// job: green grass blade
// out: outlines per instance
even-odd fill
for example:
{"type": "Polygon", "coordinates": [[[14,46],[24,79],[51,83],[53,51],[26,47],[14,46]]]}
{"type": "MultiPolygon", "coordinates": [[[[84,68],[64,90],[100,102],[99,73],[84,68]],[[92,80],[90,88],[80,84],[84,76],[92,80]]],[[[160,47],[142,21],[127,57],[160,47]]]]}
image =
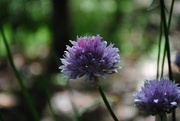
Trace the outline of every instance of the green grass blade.
{"type": "Polygon", "coordinates": [[[17,69],[16,68],[12,58],[12,53],[11,55],[10,49],[8,45],[7,41],[5,37],[4,30],[3,32],[3,27],[1,26],[0,28],[4,44],[5,44],[5,46],[7,53],[8,58],[11,66],[15,75],[22,90],[22,92],[26,100],[30,110],[33,116],[35,121],[40,121],[40,119],[37,112],[35,107],[31,99],[26,87],[25,86],[21,77],[17,69]]]}

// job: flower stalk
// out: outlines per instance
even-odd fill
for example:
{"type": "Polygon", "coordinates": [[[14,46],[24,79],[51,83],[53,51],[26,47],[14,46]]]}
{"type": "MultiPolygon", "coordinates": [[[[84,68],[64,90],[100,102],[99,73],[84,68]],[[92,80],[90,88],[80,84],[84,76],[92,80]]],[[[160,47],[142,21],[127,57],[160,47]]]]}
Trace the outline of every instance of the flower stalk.
{"type": "Polygon", "coordinates": [[[99,84],[98,89],[100,94],[109,112],[114,120],[114,121],[118,121],[118,119],[114,113],[105,95],[103,91],[103,90],[99,84]]]}
{"type": "MultiPolygon", "coordinates": [[[[160,0],[161,16],[163,24],[164,31],[165,41],[166,39],[165,44],[165,49],[164,53],[167,51],[168,69],[169,67],[169,78],[170,80],[174,80],[173,77],[171,66],[171,62],[170,57],[171,57],[170,55],[170,51],[169,36],[169,32],[171,20],[174,3],[174,0],[173,0],[171,6],[169,19],[168,24],[167,26],[165,11],[165,7],[164,0],[160,0]]],[[[172,121],[176,121],[176,116],[175,109],[172,113],[172,121]]]]}
{"type": "Polygon", "coordinates": [[[155,121],[167,121],[167,115],[165,114],[163,115],[156,115],[155,117],[155,121]]]}
{"type": "Polygon", "coordinates": [[[164,0],[161,0],[160,4],[161,6],[161,14],[163,25],[164,30],[164,34],[166,42],[165,41],[165,46],[167,50],[167,57],[168,61],[169,75],[170,80],[173,80],[172,72],[171,65],[170,54],[170,50],[169,37],[168,38],[169,33],[169,29],[167,25],[166,19],[165,10],[164,0]]]}

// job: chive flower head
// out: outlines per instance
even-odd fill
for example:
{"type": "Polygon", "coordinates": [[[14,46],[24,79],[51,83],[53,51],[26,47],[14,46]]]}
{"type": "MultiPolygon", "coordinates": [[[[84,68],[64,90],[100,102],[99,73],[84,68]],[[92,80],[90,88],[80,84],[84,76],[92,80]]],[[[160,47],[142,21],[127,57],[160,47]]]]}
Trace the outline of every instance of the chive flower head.
{"type": "Polygon", "coordinates": [[[90,81],[94,81],[97,77],[101,76],[105,78],[108,74],[116,73],[119,66],[116,65],[120,62],[120,57],[118,53],[119,51],[119,49],[114,47],[114,45],[112,44],[107,45],[107,42],[103,40],[101,36],[100,37],[99,35],[90,37],[86,36],[77,38],[77,41],[70,41],[72,45],[73,46],[67,46],[64,57],[61,60],[62,64],[63,65],[58,68],[60,68],[62,73],[66,78],[68,80],[72,79],[76,79],[80,77],[85,76],[85,79],[90,81]]]}
{"type": "Polygon", "coordinates": [[[163,79],[163,78],[159,80],[149,80],[145,81],[144,85],[141,89],[141,91],[135,93],[134,95],[135,99],[134,98],[135,105],[145,112],[151,115],[164,115],[170,113],[179,105],[180,101],[180,90],[178,86],[173,82],[167,79],[163,79]]]}

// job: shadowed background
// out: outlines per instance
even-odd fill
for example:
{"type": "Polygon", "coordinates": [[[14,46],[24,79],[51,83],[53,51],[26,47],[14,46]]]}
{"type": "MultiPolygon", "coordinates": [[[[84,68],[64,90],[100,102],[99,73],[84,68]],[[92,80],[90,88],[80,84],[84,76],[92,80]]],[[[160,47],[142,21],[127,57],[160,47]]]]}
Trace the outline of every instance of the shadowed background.
{"type": "MultiPolygon", "coordinates": [[[[132,94],[140,88],[143,84],[145,79],[156,79],[156,69],[158,45],[159,23],[160,20],[158,8],[152,11],[146,11],[151,2],[146,0],[15,0],[0,0],[0,23],[4,28],[5,35],[8,41],[12,54],[14,62],[19,71],[37,109],[42,121],[53,121],[52,115],[48,106],[48,96],[50,97],[52,106],[59,121],[72,121],[74,117],[73,103],[81,115],[80,121],[110,121],[112,120],[102,101],[97,89],[81,79],[77,80],[73,80],[68,84],[71,86],[72,92],[68,90],[65,80],[61,75],[58,68],[61,64],[59,59],[62,58],[67,44],[69,44],[69,40],[76,40],[76,38],[85,35],[90,36],[99,34],[109,43],[114,43],[115,47],[119,48],[121,59],[119,72],[110,76],[105,80],[101,79],[101,84],[106,93],[119,120],[124,121],[152,121],[153,117],[147,115],[142,113],[134,106],[132,94]]],[[[5,47],[0,34],[0,111],[5,121],[33,121],[30,111],[8,61],[5,47]]],[[[180,35],[180,13],[179,8],[180,4],[179,0],[176,0],[170,33],[171,57],[173,63],[175,54],[180,48],[180,43],[179,39],[180,35]]],[[[176,81],[180,81],[180,75],[176,66],[172,64],[173,70],[176,81]]],[[[165,64],[165,74],[167,77],[167,64],[165,64]]],[[[171,4],[167,2],[167,10],[171,4]]]]}

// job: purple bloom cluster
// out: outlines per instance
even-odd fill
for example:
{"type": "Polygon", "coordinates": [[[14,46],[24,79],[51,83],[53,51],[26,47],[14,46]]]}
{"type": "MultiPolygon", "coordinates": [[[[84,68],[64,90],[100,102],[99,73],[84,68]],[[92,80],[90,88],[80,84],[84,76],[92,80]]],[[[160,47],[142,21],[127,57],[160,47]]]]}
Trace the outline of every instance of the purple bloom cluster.
{"type": "Polygon", "coordinates": [[[63,57],[61,60],[61,61],[63,65],[59,67],[61,70],[61,71],[67,79],[67,80],[72,79],[76,79],[85,75],[86,79],[92,81],[94,81],[95,78],[99,76],[106,77],[107,73],[108,74],[116,73],[117,71],[116,69],[118,68],[117,64],[119,63],[120,59],[120,57],[118,53],[119,49],[114,47],[113,48],[113,44],[111,44],[107,46],[107,42],[106,41],[102,41],[102,36],[101,38],[98,34],[97,36],[87,37],[88,36],[77,38],[77,41],[70,41],[73,47],[67,46],[67,51],[65,51],[64,59],[63,57]]]}
{"type": "Polygon", "coordinates": [[[179,67],[180,70],[180,53],[177,53],[176,56],[174,63],[179,67]]]}
{"type": "Polygon", "coordinates": [[[162,115],[170,113],[179,105],[180,101],[180,90],[178,86],[173,82],[167,79],[162,79],[158,80],[150,80],[145,81],[144,85],[145,86],[141,88],[141,91],[137,92],[134,94],[135,100],[134,99],[135,105],[141,109],[151,115],[162,115]]]}

